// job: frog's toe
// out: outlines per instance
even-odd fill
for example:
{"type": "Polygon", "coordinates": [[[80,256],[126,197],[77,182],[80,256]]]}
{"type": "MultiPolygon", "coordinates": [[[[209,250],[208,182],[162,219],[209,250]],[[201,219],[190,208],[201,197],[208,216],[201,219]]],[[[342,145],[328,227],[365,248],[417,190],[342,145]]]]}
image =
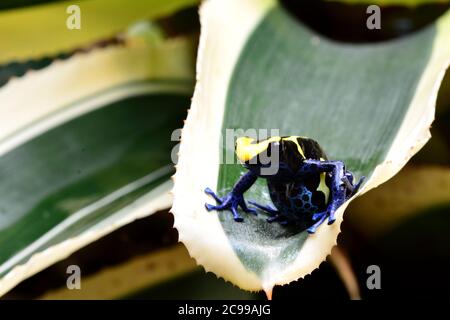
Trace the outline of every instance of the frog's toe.
{"type": "Polygon", "coordinates": [[[210,205],[212,204],[205,203],[205,206],[208,211],[219,210],[221,209],[219,207],[221,206],[210,205]]]}
{"type": "Polygon", "coordinates": [[[241,199],[239,202],[239,204],[244,212],[249,213],[253,213],[251,214],[257,215],[257,213],[256,209],[252,208],[249,208],[246,204],[244,199],[241,199]]]}
{"type": "Polygon", "coordinates": [[[319,226],[324,222],[328,215],[328,211],[322,211],[324,212],[320,212],[313,214],[312,219],[314,222],[315,220],[315,224],[308,228],[307,231],[308,233],[313,234],[314,234],[319,226]]]}
{"type": "Polygon", "coordinates": [[[215,194],[217,193],[215,193],[208,187],[206,188],[205,188],[204,192],[209,195],[213,197],[213,198],[217,201],[215,202],[222,203],[222,199],[215,194]]]}
{"type": "Polygon", "coordinates": [[[307,229],[307,232],[310,234],[314,234],[319,226],[323,223],[326,218],[326,214],[322,215],[315,224],[307,229]]]}
{"type": "Polygon", "coordinates": [[[333,224],[336,220],[335,216],[333,215],[334,216],[329,216],[328,221],[328,225],[329,225],[333,224]]]}
{"type": "Polygon", "coordinates": [[[362,184],[365,180],[366,177],[364,176],[362,176],[359,181],[354,187],[352,194],[353,195],[357,193],[362,184]]]}
{"type": "Polygon", "coordinates": [[[317,226],[315,225],[312,226],[307,229],[307,232],[310,234],[314,234],[316,231],[318,227],[318,224],[317,226]]]}
{"type": "Polygon", "coordinates": [[[257,203],[254,201],[249,200],[248,202],[252,205],[262,210],[267,212],[273,216],[277,215],[278,214],[278,210],[268,205],[261,205],[257,203]]]}
{"type": "Polygon", "coordinates": [[[216,211],[230,210],[233,214],[234,220],[238,222],[242,222],[243,218],[239,216],[238,210],[239,205],[245,213],[251,213],[257,216],[257,211],[253,208],[249,208],[246,203],[242,194],[238,194],[233,192],[231,192],[226,195],[222,197],[218,197],[210,188],[205,188],[204,192],[209,195],[213,197],[216,201],[218,205],[212,205],[208,203],[205,203],[205,206],[208,211],[218,210],[216,211]]]}
{"type": "Polygon", "coordinates": [[[314,221],[316,221],[323,218],[327,213],[326,211],[324,212],[320,212],[313,214],[312,219],[314,221]]]}
{"type": "Polygon", "coordinates": [[[240,216],[237,210],[237,207],[235,206],[231,206],[231,210],[233,214],[233,217],[236,222],[243,222],[244,219],[240,216]]]}
{"type": "Polygon", "coordinates": [[[222,201],[222,199],[220,199],[219,205],[213,205],[206,203],[205,202],[205,206],[208,211],[216,210],[221,211],[219,210],[224,210],[229,209],[232,204],[229,197],[224,197],[222,201]]]}
{"type": "Polygon", "coordinates": [[[211,189],[208,187],[207,186],[204,190],[204,192],[208,194],[215,195],[215,193],[211,190],[213,189],[211,189]]]}
{"type": "Polygon", "coordinates": [[[336,220],[335,213],[337,209],[335,208],[330,208],[328,215],[328,225],[329,225],[333,224],[336,220]]]}

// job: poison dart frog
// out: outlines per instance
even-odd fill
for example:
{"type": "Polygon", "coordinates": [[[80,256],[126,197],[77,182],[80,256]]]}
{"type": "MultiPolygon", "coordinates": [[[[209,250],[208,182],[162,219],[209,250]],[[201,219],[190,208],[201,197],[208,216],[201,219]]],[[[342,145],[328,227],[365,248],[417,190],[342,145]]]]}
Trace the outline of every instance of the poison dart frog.
{"type": "Polygon", "coordinates": [[[335,215],[336,210],[347,200],[356,193],[364,180],[363,176],[356,185],[352,172],[348,171],[342,161],[329,160],[318,142],[310,138],[298,136],[277,136],[260,141],[247,137],[241,137],[237,139],[235,149],[237,157],[248,171],[240,178],[229,193],[222,197],[217,196],[210,188],[206,188],[204,192],[216,199],[217,205],[205,204],[207,210],[230,210],[233,214],[234,220],[241,223],[243,219],[237,211],[239,205],[244,212],[256,214],[256,208],[249,208],[245,202],[243,194],[254,184],[258,177],[266,179],[270,197],[275,207],[259,204],[252,201],[247,201],[252,205],[266,212],[270,215],[266,222],[277,221],[283,225],[291,223],[305,225],[307,230],[310,234],[315,232],[320,225],[328,218],[328,224],[332,224],[336,220],[335,215]],[[273,169],[276,164],[276,170],[273,169]]]}

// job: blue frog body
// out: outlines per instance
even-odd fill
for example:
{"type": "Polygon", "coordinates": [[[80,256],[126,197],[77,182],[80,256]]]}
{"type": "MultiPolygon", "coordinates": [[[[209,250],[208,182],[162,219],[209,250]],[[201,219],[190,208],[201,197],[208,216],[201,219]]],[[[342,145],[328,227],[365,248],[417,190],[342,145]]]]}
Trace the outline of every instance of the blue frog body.
{"type": "Polygon", "coordinates": [[[330,161],[318,143],[313,139],[297,136],[287,136],[285,137],[273,137],[260,141],[247,137],[238,138],[236,144],[236,155],[248,171],[237,182],[229,193],[223,197],[219,197],[210,189],[206,187],[205,192],[210,195],[217,201],[219,205],[206,204],[207,210],[230,210],[233,214],[235,221],[240,222],[244,220],[237,211],[238,205],[246,212],[256,214],[256,209],[248,207],[244,199],[243,195],[254,183],[258,177],[266,179],[270,196],[274,206],[259,204],[253,201],[247,201],[252,205],[269,213],[268,223],[276,221],[282,224],[294,223],[306,227],[309,233],[314,233],[321,224],[328,218],[329,225],[335,221],[335,212],[345,201],[357,192],[363,181],[364,177],[355,185],[352,173],[346,169],[343,161],[330,161]]]}

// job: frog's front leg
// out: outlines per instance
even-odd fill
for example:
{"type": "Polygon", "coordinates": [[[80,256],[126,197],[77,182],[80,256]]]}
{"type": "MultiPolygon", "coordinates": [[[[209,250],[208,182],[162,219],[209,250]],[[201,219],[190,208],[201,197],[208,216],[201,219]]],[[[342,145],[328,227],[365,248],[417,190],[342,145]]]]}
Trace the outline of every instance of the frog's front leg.
{"type": "Polygon", "coordinates": [[[305,160],[305,164],[313,169],[319,170],[321,172],[327,172],[331,173],[332,177],[331,196],[331,200],[326,211],[315,215],[318,221],[312,228],[313,232],[324,220],[327,215],[328,217],[328,224],[332,224],[336,220],[335,215],[336,210],[350,197],[357,192],[365,177],[362,177],[356,185],[353,185],[353,176],[350,172],[345,170],[344,162],[340,161],[331,161],[309,160],[305,160]],[[346,190],[350,190],[350,194],[347,194],[346,190]]]}
{"type": "Polygon", "coordinates": [[[239,214],[237,209],[239,205],[244,211],[244,212],[256,214],[256,209],[248,208],[245,202],[243,195],[254,183],[257,179],[257,175],[250,171],[249,171],[239,179],[237,183],[233,187],[232,191],[223,197],[218,196],[209,188],[205,188],[205,193],[212,196],[219,204],[215,206],[207,203],[206,202],[205,206],[208,211],[215,210],[221,211],[224,210],[231,210],[235,221],[240,222],[244,220],[239,214]]]}

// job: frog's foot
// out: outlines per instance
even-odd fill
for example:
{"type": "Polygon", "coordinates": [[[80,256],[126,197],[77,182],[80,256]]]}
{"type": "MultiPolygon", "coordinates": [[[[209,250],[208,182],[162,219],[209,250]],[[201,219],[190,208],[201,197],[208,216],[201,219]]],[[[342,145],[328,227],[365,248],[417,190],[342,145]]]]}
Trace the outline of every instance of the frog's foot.
{"type": "Polygon", "coordinates": [[[325,212],[316,213],[312,216],[312,220],[317,222],[315,224],[307,229],[307,232],[311,234],[315,233],[318,227],[324,222],[328,215],[328,213],[327,211],[323,211],[325,212]]]}
{"type": "Polygon", "coordinates": [[[255,209],[248,208],[242,195],[237,195],[232,192],[228,193],[225,197],[219,197],[209,188],[205,188],[204,192],[213,197],[219,204],[215,206],[207,203],[206,202],[205,206],[208,211],[216,210],[218,211],[229,210],[233,213],[233,217],[236,222],[242,222],[243,218],[239,214],[237,209],[240,205],[244,212],[250,213],[257,214],[255,209]]]}

